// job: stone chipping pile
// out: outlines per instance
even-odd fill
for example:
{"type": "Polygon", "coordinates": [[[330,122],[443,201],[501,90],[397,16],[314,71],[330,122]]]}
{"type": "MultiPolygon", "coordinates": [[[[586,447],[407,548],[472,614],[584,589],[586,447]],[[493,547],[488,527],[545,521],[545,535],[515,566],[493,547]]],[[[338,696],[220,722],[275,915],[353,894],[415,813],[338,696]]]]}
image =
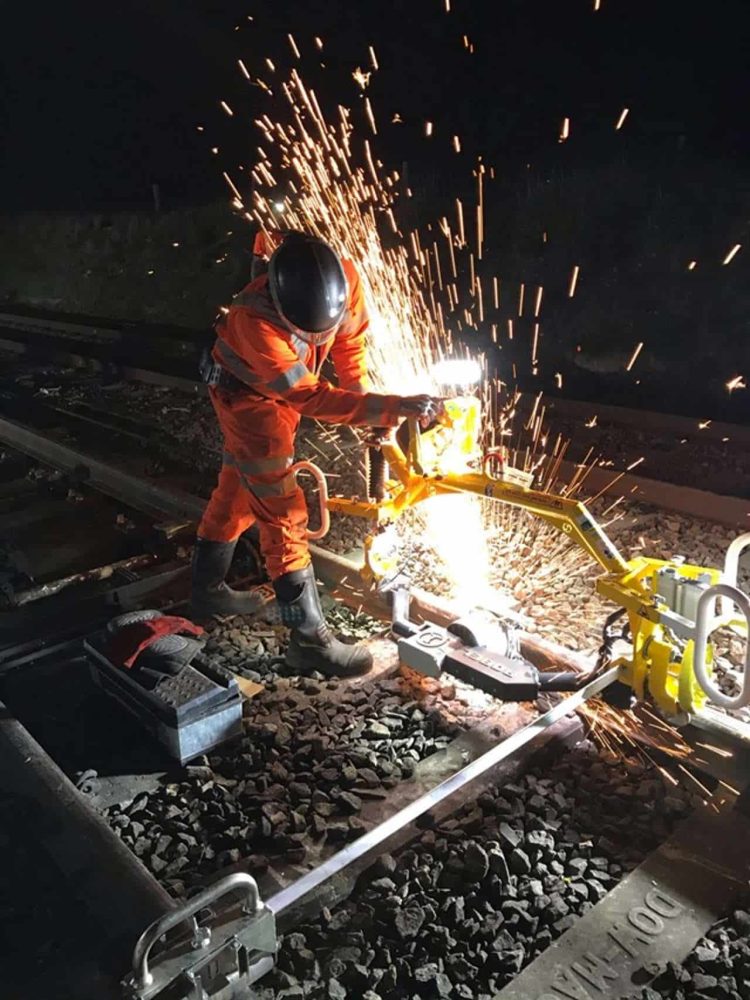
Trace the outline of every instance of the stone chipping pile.
{"type": "Polygon", "coordinates": [[[181,896],[219,870],[248,857],[250,873],[260,873],[272,862],[294,863],[304,860],[310,842],[333,849],[363,833],[366,827],[360,816],[366,802],[387,800],[390,790],[412,774],[418,762],[447,746],[460,727],[444,719],[435,696],[427,701],[411,697],[405,681],[396,677],[337,692],[335,683],[307,679],[278,682],[248,703],[243,736],[186,769],[184,778],[138,796],[127,807],[113,806],[106,816],[114,831],[175,896],[181,896]]]}
{"type": "Polygon", "coordinates": [[[675,823],[689,812],[694,800],[680,786],[666,785],[657,771],[638,761],[606,756],[586,741],[548,769],[532,771],[516,782],[497,787],[396,855],[383,855],[348,901],[282,938],[277,969],[259,984],[259,1000],[297,1000],[328,997],[370,1000],[431,1000],[442,997],[487,1000],[596,903],[670,833],[675,823]]]}
{"type": "Polygon", "coordinates": [[[661,973],[633,1000],[748,1000],[750,996],[750,896],[724,918],[717,922],[693,950],[682,964],[668,963],[661,973]]]}

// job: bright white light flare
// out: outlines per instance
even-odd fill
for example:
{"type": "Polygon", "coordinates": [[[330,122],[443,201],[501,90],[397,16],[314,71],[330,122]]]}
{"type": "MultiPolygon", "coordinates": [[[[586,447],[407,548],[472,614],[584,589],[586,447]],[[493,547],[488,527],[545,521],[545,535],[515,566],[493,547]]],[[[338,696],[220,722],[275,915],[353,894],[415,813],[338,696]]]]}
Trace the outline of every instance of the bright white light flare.
{"type": "Polygon", "coordinates": [[[446,386],[467,388],[479,384],[482,379],[482,367],[474,358],[459,359],[444,358],[433,365],[432,374],[434,381],[440,385],[446,386]]]}

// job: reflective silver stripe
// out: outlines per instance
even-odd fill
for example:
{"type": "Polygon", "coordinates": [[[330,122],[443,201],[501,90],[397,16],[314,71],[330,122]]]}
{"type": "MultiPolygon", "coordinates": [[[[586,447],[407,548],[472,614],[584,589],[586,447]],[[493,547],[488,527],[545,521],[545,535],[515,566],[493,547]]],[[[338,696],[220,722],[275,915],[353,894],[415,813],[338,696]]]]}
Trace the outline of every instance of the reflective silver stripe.
{"type": "Polygon", "coordinates": [[[310,345],[295,333],[291,333],[290,338],[292,346],[299,358],[304,361],[305,360],[310,349],[310,345]]]}
{"type": "Polygon", "coordinates": [[[266,388],[271,391],[277,393],[282,393],[292,388],[296,385],[306,376],[310,374],[308,368],[302,361],[298,361],[288,369],[266,384],[266,388]]]}
{"type": "Polygon", "coordinates": [[[233,375],[245,384],[251,386],[255,386],[259,384],[260,380],[259,376],[255,374],[249,366],[226,342],[219,338],[216,349],[220,359],[220,363],[233,375]]]}
{"type": "Polygon", "coordinates": [[[223,464],[237,468],[240,472],[252,475],[285,470],[290,467],[293,462],[293,456],[279,456],[242,460],[238,460],[226,450],[223,455],[223,464]]]}
{"type": "Polygon", "coordinates": [[[286,476],[282,479],[274,483],[261,483],[251,482],[246,476],[241,474],[243,483],[248,491],[260,498],[264,498],[276,496],[286,496],[292,493],[297,487],[296,477],[292,474],[286,476]]]}

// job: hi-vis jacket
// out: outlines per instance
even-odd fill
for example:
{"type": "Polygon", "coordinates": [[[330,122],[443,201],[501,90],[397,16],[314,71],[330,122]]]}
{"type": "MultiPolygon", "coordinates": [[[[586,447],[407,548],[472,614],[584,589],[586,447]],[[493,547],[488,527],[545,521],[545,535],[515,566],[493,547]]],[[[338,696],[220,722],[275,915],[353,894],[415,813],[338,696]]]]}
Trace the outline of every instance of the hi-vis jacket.
{"type": "Polygon", "coordinates": [[[224,438],[224,456],[218,483],[207,506],[198,531],[199,537],[226,543],[235,539],[254,524],[258,525],[261,547],[271,579],[305,567],[310,559],[306,536],[307,509],[304,495],[290,469],[294,461],[295,437],[302,414],[328,422],[379,427],[397,424],[401,397],[367,393],[365,333],[369,322],[359,280],[352,263],[343,262],[349,288],[349,302],[344,318],[329,342],[313,348],[286,326],[272,303],[265,274],[253,281],[235,298],[226,316],[217,325],[217,339],[213,352],[214,361],[233,378],[222,378],[209,391],[224,438]],[[319,375],[326,356],[330,355],[341,387],[334,386],[319,375]]]}
{"type": "Polygon", "coordinates": [[[248,284],[233,300],[228,313],[217,324],[217,339],[212,358],[224,369],[256,395],[288,405],[301,414],[327,422],[357,425],[394,426],[398,423],[400,397],[367,393],[366,336],[369,320],[359,278],[352,262],[342,261],[349,288],[349,303],[342,321],[327,344],[316,347],[309,345],[293,330],[287,327],[275,308],[270,295],[267,276],[263,275],[248,284]],[[321,366],[330,353],[340,386],[336,387],[320,377],[321,366]]]}

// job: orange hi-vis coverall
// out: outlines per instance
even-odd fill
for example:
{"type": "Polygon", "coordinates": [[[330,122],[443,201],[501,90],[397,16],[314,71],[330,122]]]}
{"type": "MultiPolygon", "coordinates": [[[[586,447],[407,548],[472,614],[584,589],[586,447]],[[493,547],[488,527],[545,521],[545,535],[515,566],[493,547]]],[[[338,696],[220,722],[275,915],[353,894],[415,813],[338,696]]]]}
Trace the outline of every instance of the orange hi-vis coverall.
{"type": "Polygon", "coordinates": [[[367,426],[396,426],[402,397],[366,393],[366,333],[369,321],[360,281],[353,263],[342,261],[350,293],[342,322],[323,346],[312,347],[288,327],[272,303],[266,274],[254,279],[234,299],[227,314],[217,323],[213,359],[222,369],[221,382],[208,390],[224,436],[225,451],[219,479],[198,529],[199,538],[229,543],[257,521],[266,568],[271,579],[307,566],[310,560],[306,535],[308,519],[305,497],[289,468],[293,463],[295,437],[302,414],[325,422],[367,426]],[[340,388],[319,377],[320,368],[330,352],[340,388]]]}

